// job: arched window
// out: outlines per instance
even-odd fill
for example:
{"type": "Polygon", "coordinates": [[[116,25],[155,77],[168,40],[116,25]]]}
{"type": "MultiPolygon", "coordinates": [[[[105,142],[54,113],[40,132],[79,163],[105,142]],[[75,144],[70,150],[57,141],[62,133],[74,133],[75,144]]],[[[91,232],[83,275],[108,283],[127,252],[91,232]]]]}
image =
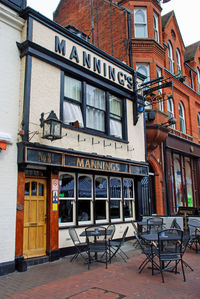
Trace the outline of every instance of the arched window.
{"type": "MultiPolygon", "coordinates": [[[[149,64],[147,63],[136,63],[136,71],[140,73],[146,77],[147,78],[143,81],[146,82],[150,80],[150,71],[149,64]]],[[[149,105],[148,106],[149,107],[145,106],[150,109],[151,107],[152,106],[147,104],[149,104],[150,103],[146,101],[145,104],[146,105],[149,105]]]]}
{"type": "Polygon", "coordinates": [[[199,138],[200,140],[200,114],[199,112],[197,116],[198,122],[198,126],[199,138]]]}
{"type": "MultiPolygon", "coordinates": [[[[174,107],[172,98],[168,97],[167,100],[167,109],[169,118],[173,118],[174,116],[174,107]]],[[[173,123],[170,127],[174,129],[175,127],[175,126],[173,123]]]]}
{"type": "MultiPolygon", "coordinates": [[[[156,67],[156,71],[157,77],[158,78],[162,76],[162,72],[160,68],[158,67],[156,67]]],[[[162,111],[164,110],[163,106],[163,102],[162,98],[160,99],[159,100],[159,110],[162,111]]],[[[162,93],[162,89],[159,89],[158,91],[158,95],[161,95],[162,93]]],[[[159,85],[161,85],[160,81],[158,84],[159,85]]]]}
{"type": "Polygon", "coordinates": [[[168,41],[168,56],[169,66],[169,70],[172,74],[174,72],[173,67],[173,57],[172,46],[170,41],[168,41]]]}
{"type": "Polygon", "coordinates": [[[146,8],[136,8],[134,11],[134,17],[135,33],[135,37],[138,38],[146,38],[147,36],[147,17],[146,8]]]}
{"type": "Polygon", "coordinates": [[[177,65],[177,74],[180,75],[181,73],[181,62],[180,53],[179,49],[176,49],[176,53],[177,65]]]}
{"type": "Polygon", "coordinates": [[[154,31],[154,37],[155,41],[159,42],[159,34],[158,19],[158,15],[154,13],[153,17],[154,31]]]}
{"type": "Polygon", "coordinates": [[[200,70],[198,67],[197,69],[197,73],[198,87],[198,91],[200,94],[200,70]]]}
{"type": "Polygon", "coordinates": [[[185,121],[184,108],[182,102],[180,102],[178,107],[179,109],[179,116],[180,126],[180,130],[181,132],[185,133],[186,129],[185,131],[185,121]]]}

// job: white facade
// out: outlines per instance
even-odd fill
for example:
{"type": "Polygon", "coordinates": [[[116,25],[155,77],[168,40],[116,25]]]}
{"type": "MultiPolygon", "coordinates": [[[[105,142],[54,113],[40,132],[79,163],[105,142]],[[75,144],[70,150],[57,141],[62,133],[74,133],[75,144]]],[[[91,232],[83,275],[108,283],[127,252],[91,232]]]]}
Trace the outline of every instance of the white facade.
{"type": "Polygon", "coordinates": [[[16,143],[17,141],[19,109],[20,79],[20,60],[19,53],[16,42],[21,42],[21,33],[24,22],[18,15],[18,14],[1,3],[0,6],[0,87],[0,141],[6,141],[8,149],[0,151],[0,201],[1,205],[0,212],[0,263],[11,262],[15,260],[15,241],[16,219],[17,186],[17,147],[16,143]]]}

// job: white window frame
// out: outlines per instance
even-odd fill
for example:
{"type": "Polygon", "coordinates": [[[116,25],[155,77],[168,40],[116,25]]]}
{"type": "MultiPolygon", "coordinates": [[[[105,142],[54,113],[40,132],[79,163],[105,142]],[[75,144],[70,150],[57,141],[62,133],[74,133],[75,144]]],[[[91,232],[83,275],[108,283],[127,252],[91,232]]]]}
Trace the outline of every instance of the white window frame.
{"type": "MultiPolygon", "coordinates": [[[[158,103],[159,109],[160,111],[164,111],[163,100],[161,99],[160,98],[158,103]]],[[[161,68],[157,67],[156,68],[157,78],[161,77],[162,76],[162,72],[161,68]]],[[[162,93],[162,89],[159,89],[158,91],[158,95],[161,95],[162,93]]],[[[161,81],[160,83],[159,81],[158,86],[161,85],[161,81]]]]}
{"type": "Polygon", "coordinates": [[[197,69],[197,78],[198,88],[197,89],[200,94],[200,70],[198,67],[197,69]]]}
{"type": "Polygon", "coordinates": [[[70,176],[74,177],[74,197],[59,197],[59,201],[66,200],[66,201],[68,200],[73,202],[73,221],[71,222],[66,222],[60,223],[59,221],[59,227],[72,226],[76,224],[76,178],[75,173],[61,172],[59,172],[59,185],[60,187],[60,183],[62,176],[66,175],[70,175],[70,176]]]}
{"type": "Polygon", "coordinates": [[[174,73],[174,68],[173,63],[174,65],[173,55],[173,51],[172,46],[170,41],[168,41],[168,56],[169,70],[171,73],[174,73]]]}
{"type": "MultiPolygon", "coordinates": [[[[110,197],[110,201],[113,200],[119,201],[120,203],[120,218],[111,219],[111,214],[110,217],[112,223],[115,222],[121,222],[123,219],[123,214],[122,199],[122,190],[123,192],[122,187],[122,178],[116,177],[110,177],[110,180],[115,179],[116,179],[120,180],[121,188],[121,197],[119,198],[114,198],[110,197]]],[[[110,184],[109,187],[110,189],[110,184]]]]}
{"type": "Polygon", "coordinates": [[[200,141],[200,113],[197,114],[198,126],[199,139],[200,141]]]}
{"type": "Polygon", "coordinates": [[[180,53],[179,49],[176,49],[176,53],[177,65],[177,75],[181,75],[181,60],[180,53]]]}
{"type": "Polygon", "coordinates": [[[153,17],[154,31],[154,37],[155,41],[159,43],[159,29],[158,20],[158,16],[154,11],[153,17]]]}
{"type": "MultiPolygon", "coordinates": [[[[77,184],[79,183],[79,179],[81,176],[85,176],[90,178],[91,180],[91,197],[86,197],[82,198],[84,197],[79,197],[78,193],[77,196],[77,204],[78,206],[78,202],[83,200],[84,201],[89,200],[90,202],[90,208],[91,220],[87,221],[78,221],[78,225],[88,225],[94,223],[94,219],[93,206],[93,187],[94,189],[93,182],[93,176],[88,174],[83,173],[79,173],[77,177],[77,184]]],[[[77,192],[79,188],[79,187],[78,185],[77,192]]],[[[77,216],[78,218],[78,215],[77,216]]]]}
{"type": "MultiPolygon", "coordinates": [[[[105,219],[101,220],[99,220],[95,219],[95,221],[97,224],[109,222],[109,204],[108,193],[109,191],[108,178],[107,176],[97,175],[94,178],[94,183],[96,180],[96,178],[101,178],[106,179],[107,183],[107,197],[105,198],[96,198],[96,193],[95,196],[95,202],[98,201],[104,200],[106,203],[106,213],[105,217],[106,215],[105,219]]],[[[95,184],[94,186],[94,191],[95,189],[95,184]]]]}
{"type": "Polygon", "coordinates": [[[185,120],[185,116],[183,103],[180,101],[178,106],[179,110],[179,118],[180,126],[180,130],[182,133],[186,133],[185,120]]]}
{"type": "MultiPolygon", "coordinates": [[[[150,67],[149,63],[136,63],[136,71],[142,74],[142,75],[146,76],[146,79],[143,81],[144,83],[150,81],[150,67]]],[[[147,101],[145,101],[145,109],[152,109],[152,105],[147,101]]]]}
{"type": "Polygon", "coordinates": [[[131,180],[133,185],[133,195],[132,199],[131,197],[129,198],[128,196],[127,199],[124,195],[124,201],[130,201],[131,203],[133,214],[133,216],[132,217],[128,217],[128,218],[124,216],[125,221],[134,220],[135,220],[135,193],[134,184],[134,180],[130,178],[123,178],[123,182],[124,184],[124,180],[131,180]]]}
{"type": "MultiPolygon", "coordinates": [[[[171,98],[167,98],[167,106],[168,116],[169,118],[173,118],[174,116],[174,107],[173,100],[171,98]]],[[[174,129],[175,129],[175,124],[170,125],[171,128],[174,129]]]]}
{"type": "Polygon", "coordinates": [[[134,24],[135,34],[135,38],[146,38],[148,37],[147,28],[147,9],[143,7],[138,7],[134,9],[134,24]],[[140,35],[139,33],[138,35],[137,28],[142,28],[144,30],[144,34],[140,35]],[[137,18],[139,14],[143,17],[143,21],[139,21],[138,23],[137,18]]]}

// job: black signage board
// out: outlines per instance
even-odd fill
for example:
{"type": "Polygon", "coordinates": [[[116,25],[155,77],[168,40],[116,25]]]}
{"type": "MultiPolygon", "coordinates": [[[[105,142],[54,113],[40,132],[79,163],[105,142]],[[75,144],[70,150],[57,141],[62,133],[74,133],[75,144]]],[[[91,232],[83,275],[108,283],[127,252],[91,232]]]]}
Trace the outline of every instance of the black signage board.
{"type": "Polygon", "coordinates": [[[45,151],[38,150],[27,148],[27,156],[26,158],[27,162],[36,162],[41,164],[45,164],[52,165],[50,164],[57,165],[62,165],[62,154],[45,151]]]}
{"type": "Polygon", "coordinates": [[[109,161],[95,159],[79,157],[66,155],[65,158],[65,166],[75,167],[78,168],[94,170],[103,171],[115,172],[124,173],[129,173],[129,164],[117,163],[109,161]]]}
{"type": "Polygon", "coordinates": [[[168,87],[171,87],[173,83],[171,82],[173,81],[169,81],[169,82],[164,83],[160,85],[150,88],[146,90],[144,90],[143,94],[145,95],[143,96],[150,94],[155,91],[158,90],[168,87]]]}
{"type": "Polygon", "coordinates": [[[139,166],[131,165],[131,174],[137,175],[141,175],[146,176],[148,175],[148,168],[143,166],[139,166]]]}

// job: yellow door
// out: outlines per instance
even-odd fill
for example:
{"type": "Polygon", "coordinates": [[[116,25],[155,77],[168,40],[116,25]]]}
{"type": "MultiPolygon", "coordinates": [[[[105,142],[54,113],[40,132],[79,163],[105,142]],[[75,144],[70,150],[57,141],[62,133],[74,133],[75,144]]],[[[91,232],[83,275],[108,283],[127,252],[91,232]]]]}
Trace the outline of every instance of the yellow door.
{"type": "Polygon", "coordinates": [[[46,181],[38,179],[26,179],[25,182],[24,208],[24,233],[23,250],[23,254],[25,258],[35,257],[39,256],[46,255],[46,200],[47,194],[46,181]]]}

